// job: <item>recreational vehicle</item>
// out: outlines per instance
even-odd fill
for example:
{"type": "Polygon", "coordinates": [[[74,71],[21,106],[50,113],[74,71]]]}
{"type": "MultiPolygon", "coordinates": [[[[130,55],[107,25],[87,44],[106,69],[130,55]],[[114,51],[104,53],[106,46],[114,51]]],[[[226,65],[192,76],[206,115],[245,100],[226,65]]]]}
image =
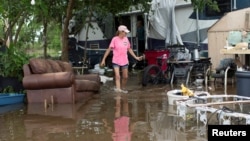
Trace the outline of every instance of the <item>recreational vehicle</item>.
{"type": "Polygon", "coordinates": [[[208,57],[208,44],[207,35],[208,29],[220,19],[225,13],[249,7],[250,5],[250,0],[216,0],[221,11],[215,12],[207,7],[202,11],[194,11],[193,7],[190,1],[178,0],[171,0],[167,1],[159,0],[152,0],[151,5],[151,9],[149,13],[143,13],[141,10],[135,9],[128,12],[120,13],[115,19],[111,14],[101,21],[93,19],[91,22],[93,26],[87,33],[86,31],[86,27],[82,29],[80,33],[70,38],[70,61],[76,62],[81,61],[85,50],[89,60],[89,62],[92,67],[96,64],[98,64],[102,58],[105,51],[109,44],[111,39],[114,35],[119,24],[125,24],[131,32],[127,35],[135,52],[139,54],[138,49],[138,40],[136,33],[137,28],[136,24],[138,20],[142,20],[144,24],[145,34],[145,48],[148,50],[152,50],[165,48],[169,45],[178,44],[184,44],[191,52],[193,48],[198,48],[201,56],[208,57]]]}

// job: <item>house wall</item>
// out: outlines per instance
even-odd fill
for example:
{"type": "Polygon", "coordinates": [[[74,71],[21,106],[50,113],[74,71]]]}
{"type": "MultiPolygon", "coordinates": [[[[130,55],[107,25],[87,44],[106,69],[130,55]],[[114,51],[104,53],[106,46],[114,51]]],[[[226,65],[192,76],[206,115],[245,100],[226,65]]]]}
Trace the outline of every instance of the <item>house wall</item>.
{"type": "Polygon", "coordinates": [[[220,49],[223,49],[226,44],[226,39],[229,33],[230,32],[224,31],[217,31],[212,32],[209,32],[208,35],[208,55],[211,59],[212,65],[212,70],[213,70],[217,67],[219,66],[220,62],[223,58],[232,58],[235,56],[233,55],[228,55],[220,54],[220,49]]]}
{"type": "MultiPolygon", "coordinates": [[[[246,8],[244,9],[231,12],[230,12],[224,16],[213,25],[208,31],[208,56],[211,57],[212,66],[212,70],[213,69],[219,65],[221,59],[226,58],[233,58],[236,56],[234,55],[228,55],[220,54],[220,49],[223,49],[226,44],[226,40],[228,36],[230,31],[241,31],[246,30],[246,25],[245,27],[246,21],[245,22],[246,17],[246,13],[250,11],[250,8],[246,8]]],[[[242,63],[245,64],[245,55],[239,55],[242,63]]]]}

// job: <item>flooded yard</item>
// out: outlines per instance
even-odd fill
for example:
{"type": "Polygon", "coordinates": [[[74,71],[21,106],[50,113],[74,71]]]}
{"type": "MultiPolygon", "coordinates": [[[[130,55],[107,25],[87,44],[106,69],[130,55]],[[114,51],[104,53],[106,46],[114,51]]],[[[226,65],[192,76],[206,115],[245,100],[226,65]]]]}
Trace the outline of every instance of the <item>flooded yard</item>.
{"type": "MultiPolygon", "coordinates": [[[[100,94],[93,96],[95,97],[86,103],[68,104],[59,104],[49,105],[45,109],[44,104],[17,104],[6,107],[0,107],[0,121],[0,141],[85,141],[142,141],[161,141],[165,140],[174,141],[207,141],[207,126],[201,123],[197,124],[195,114],[188,114],[186,120],[176,115],[176,106],[170,105],[169,106],[166,92],[174,88],[166,84],[160,84],[152,86],[148,86],[144,87],[140,84],[138,75],[132,74],[129,79],[128,84],[128,94],[121,94],[113,92],[113,81],[109,81],[102,85],[100,94]]],[[[224,94],[224,89],[223,85],[219,84],[215,87],[212,82],[209,86],[209,92],[212,94],[224,94]]],[[[236,84],[228,84],[227,93],[230,94],[235,94],[236,84]]],[[[211,124],[218,124],[216,118],[211,120],[211,124]]],[[[179,88],[179,86],[174,87],[179,88]]]]}

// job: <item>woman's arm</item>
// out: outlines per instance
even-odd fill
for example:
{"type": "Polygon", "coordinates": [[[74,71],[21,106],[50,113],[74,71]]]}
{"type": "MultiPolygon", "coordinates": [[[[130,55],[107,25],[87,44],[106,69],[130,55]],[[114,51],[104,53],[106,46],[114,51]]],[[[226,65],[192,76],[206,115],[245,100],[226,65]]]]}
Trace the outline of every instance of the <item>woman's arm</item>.
{"type": "Polygon", "coordinates": [[[108,49],[106,50],[102,60],[100,66],[105,66],[105,61],[111,50],[111,47],[108,47],[110,48],[106,48],[108,49]]]}
{"type": "Polygon", "coordinates": [[[132,56],[134,58],[139,61],[141,61],[143,58],[143,56],[138,57],[138,56],[135,55],[134,51],[130,48],[129,47],[128,51],[132,56]]]}

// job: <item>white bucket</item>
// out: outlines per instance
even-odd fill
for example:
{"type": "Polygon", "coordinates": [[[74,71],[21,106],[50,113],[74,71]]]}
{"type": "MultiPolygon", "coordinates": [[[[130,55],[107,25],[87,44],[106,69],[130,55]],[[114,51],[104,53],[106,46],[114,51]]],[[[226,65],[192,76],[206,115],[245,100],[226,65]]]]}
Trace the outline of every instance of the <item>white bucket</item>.
{"type": "Polygon", "coordinates": [[[175,102],[176,100],[180,100],[189,98],[189,96],[187,96],[179,95],[180,92],[181,94],[181,90],[171,90],[167,92],[168,100],[168,104],[171,105],[176,105],[175,102]]]}

